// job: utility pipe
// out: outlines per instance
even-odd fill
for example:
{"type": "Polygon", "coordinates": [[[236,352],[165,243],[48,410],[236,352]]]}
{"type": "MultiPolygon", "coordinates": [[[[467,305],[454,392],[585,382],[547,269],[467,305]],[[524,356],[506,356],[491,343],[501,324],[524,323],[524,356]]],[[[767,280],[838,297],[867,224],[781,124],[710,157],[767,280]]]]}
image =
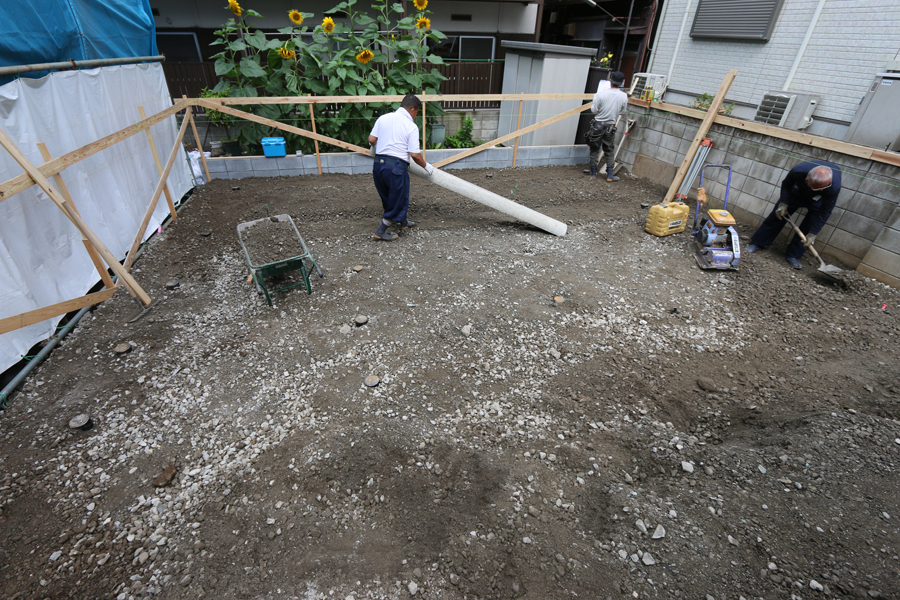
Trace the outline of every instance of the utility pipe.
{"type": "MultiPolygon", "coordinates": [[[[74,328],[83,316],[97,305],[92,305],[80,309],[66,325],[61,327],[61,331],[56,335],[50,337],[47,343],[36,356],[29,361],[0,393],[0,409],[4,409],[10,396],[15,390],[36,367],[40,365],[49,354],[74,328]]],[[[180,212],[193,198],[192,194],[188,199],[183,200],[176,210],[180,212]]],[[[142,245],[135,253],[135,261],[139,258],[146,247],[142,245]]],[[[173,221],[170,217],[161,226],[164,231],[173,221]]],[[[118,279],[113,274],[113,280],[118,279]]]]}
{"type": "Polygon", "coordinates": [[[688,18],[692,2],[691,0],[687,0],[683,17],[682,23],[675,49],[674,50],[669,69],[667,74],[666,83],[667,87],[671,85],[672,79],[672,74],[674,70],[675,62],[677,58],[688,18]]]}
{"type": "Polygon", "coordinates": [[[558,221],[459,178],[439,169],[435,169],[430,177],[426,171],[415,163],[411,163],[409,169],[411,173],[437,185],[532,225],[557,236],[565,236],[567,229],[567,225],[558,221]]]}
{"type": "Polygon", "coordinates": [[[59,62],[43,63],[16,66],[0,67],[0,76],[13,75],[30,72],[48,70],[60,70],[97,67],[125,64],[134,64],[144,62],[161,62],[165,60],[165,55],[103,59],[95,59],[78,61],[72,60],[59,62]]]}
{"type": "Polygon", "coordinates": [[[617,68],[617,71],[621,71],[621,66],[624,56],[628,35],[632,14],[634,6],[635,0],[632,0],[630,6],[629,12],[627,20],[623,38],[623,43],[617,68]]]}
{"type": "Polygon", "coordinates": [[[782,89],[782,91],[788,91],[794,77],[804,56],[807,46],[811,38],[825,4],[827,0],[820,0],[817,6],[814,14],[799,49],[782,89]]]}

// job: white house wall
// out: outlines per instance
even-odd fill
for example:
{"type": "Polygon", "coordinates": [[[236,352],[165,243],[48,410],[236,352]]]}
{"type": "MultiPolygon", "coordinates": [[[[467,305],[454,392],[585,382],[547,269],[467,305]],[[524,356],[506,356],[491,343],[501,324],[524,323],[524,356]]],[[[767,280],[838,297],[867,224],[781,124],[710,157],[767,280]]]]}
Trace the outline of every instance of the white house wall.
{"type": "MultiPolygon", "coordinates": [[[[431,0],[428,6],[433,27],[440,31],[495,34],[534,34],[537,14],[537,4],[486,2],[443,2],[431,0]],[[472,14],[472,21],[451,21],[451,14],[472,14]]],[[[161,29],[194,28],[217,29],[232,15],[225,0],[152,0],[151,5],[160,13],[155,18],[156,27],[161,29]]],[[[253,0],[239,2],[244,9],[253,9],[263,15],[265,19],[247,18],[256,26],[267,29],[276,29],[292,25],[287,16],[289,10],[295,9],[315,14],[306,24],[312,27],[320,23],[326,11],[338,4],[337,0],[305,0],[301,3],[294,0],[253,0]]],[[[357,2],[356,9],[363,9],[366,5],[357,2]]],[[[410,1],[409,6],[414,9],[410,1]]]]}
{"type": "MultiPolygon", "coordinates": [[[[690,11],[668,87],[696,95],[715,92],[728,70],[737,69],[738,74],[728,94],[728,99],[757,105],[767,91],[782,89],[820,0],[785,0],[770,41],[766,43],[692,39],[689,35],[698,0],[667,0],[668,6],[658,34],[649,71],[666,76],[672,62],[686,5],[690,2],[690,11]]],[[[900,49],[900,3],[896,0],[827,0],[798,69],[788,91],[821,95],[821,99],[814,116],[849,123],[876,73],[883,72],[887,63],[895,57],[900,49]]]]}

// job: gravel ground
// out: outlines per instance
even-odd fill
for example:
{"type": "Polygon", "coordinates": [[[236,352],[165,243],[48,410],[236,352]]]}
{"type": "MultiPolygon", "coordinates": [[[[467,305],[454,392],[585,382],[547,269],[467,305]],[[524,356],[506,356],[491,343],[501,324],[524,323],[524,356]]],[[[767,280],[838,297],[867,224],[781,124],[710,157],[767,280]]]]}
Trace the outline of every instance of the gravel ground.
{"type": "Polygon", "coordinates": [[[370,177],[337,175],[213,182],[199,189],[174,223],[148,243],[133,275],[159,303],[133,325],[134,303],[122,292],[87,316],[0,413],[0,595],[4,598],[570,598],[899,598],[900,592],[898,469],[900,462],[900,363],[897,359],[899,293],[850,270],[841,286],[820,279],[811,260],[801,272],[789,269],[776,250],[747,256],[738,272],[700,272],[689,251],[687,233],[658,239],[643,232],[647,204],[663,198],[664,188],[630,177],[615,185],[586,178],[576,166],[453,172],[466,179],[569,224],[569,234],[556,238],[414,178],[411,217],[422,223],[391,243],[372,241],[381,207],[370,177]],[[311,296],[302,287],[275,293],[270,308],[249,282],[235,226],[268,215],[290,214],[327,277],[313,276],[311,296]],[[82,411],[93,415],[93,430],[68,430],[68,419],[82,411]],[[113,349],[123,341],[133,348],[123,355],[113,349]]]}

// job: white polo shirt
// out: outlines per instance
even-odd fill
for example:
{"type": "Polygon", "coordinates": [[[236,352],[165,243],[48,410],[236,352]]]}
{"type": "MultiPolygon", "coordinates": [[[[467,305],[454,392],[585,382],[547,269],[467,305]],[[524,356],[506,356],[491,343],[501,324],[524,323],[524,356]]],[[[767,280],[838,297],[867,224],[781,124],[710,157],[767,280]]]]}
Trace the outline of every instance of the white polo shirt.
{"type": "Polygon", "coordinates": [[[378,118],[370,134],[377,138],[376,147],[376,154],[390,156],[405,161],[410,162],[409,154],[417,154],[421,152],[419,140],[419,131],[409,112],[401,106],[393,113],[385,114],[378,118]]]}

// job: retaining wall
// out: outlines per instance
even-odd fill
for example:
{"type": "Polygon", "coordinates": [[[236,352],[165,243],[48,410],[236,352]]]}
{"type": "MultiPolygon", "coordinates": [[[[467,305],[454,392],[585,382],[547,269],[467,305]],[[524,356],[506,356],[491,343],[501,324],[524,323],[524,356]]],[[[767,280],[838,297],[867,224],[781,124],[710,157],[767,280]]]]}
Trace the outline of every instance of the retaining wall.
{"type": "MultiPolygon", "coordinates": [[[[716,124],[712,125],[708,135],[714,142],[706,162],[710,164],[729,164],[733,170],[728,206],[738,220],[756,226],[773,208],[779,197],[781,181],[790,169],[800,162],[817,159],[829,161],[841,166],[843,181],[836,208],[817,239],[816,248],[820,252],[887,284],[900,289],[900,168],[890,165],[716,124]]],[[[636,176],[643,176],[667,186],[671,183],[699,127],[700,119],[632,105],[628,112],[638,121],[619,157],[636,176]]],[[[724,196],[727,170],[709,170],[703,185],[713,200],[713,206],[720,205],[724,196]]],[[[787,226],[781,236],[787,236],[787,226]]]]}

